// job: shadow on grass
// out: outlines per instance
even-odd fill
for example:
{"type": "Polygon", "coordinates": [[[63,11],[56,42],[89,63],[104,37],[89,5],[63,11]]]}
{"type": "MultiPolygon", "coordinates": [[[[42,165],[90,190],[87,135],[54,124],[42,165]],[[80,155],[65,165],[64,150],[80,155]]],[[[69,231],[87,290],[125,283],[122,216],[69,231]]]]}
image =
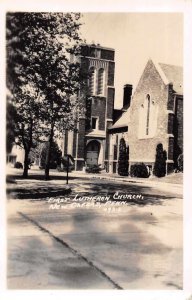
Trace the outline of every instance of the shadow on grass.
{"type": "Polygon", "coordinates": [[[21,199],[41,199],[49,197],[56,197],[68,195],[71,191],[70,187],[69,189],[68,189],[60,187],[39,187],[35,188],[7,188],[7,196],[8,198],[21,199]]]}
{"type": "MultiPolygon", "coordinates": [[[[151,205],[164,205],[168,201],[177,198],[177,195],[173,195],[171,191],[170,192],[164,191],[159,191],[155,189],[148,186],[140,186],[132,184],[121,183],[105,181],[99,179],[97,180],[92,180],[88,178],[81,178],[79,179],[84,182],[73,182],[74,179],[78,180],[79,178],[70,176],[69,179],[69,183],[71,183],[72,191],[66,188],[65,183],[61,182],[61,180],[65,181],[67,176],[54,175],[50,177],[53,179],[58,180],[58,184],[51,184],[51,181],[44,181],[44,174],[31,174],[27,180],[22,179],[21,175],[9,176],[8,179],[15,180],[22,180],[17,182],[19,184],[8,184],[7,189],[7,194],[8,198],[21,199],[44,199],[48,197],[61,197],[67,195],[72,199],[78,194],[78,198],[81,197],[88,197],[88,202],[90,197],[97,196],[110,196],[110,201],[116,201],[127,203],[124,205],[136,205],[140,206],[151,205]],[[114,194],[118,192],[120,196],[122,195],[133,195],[127,198],[123,197],[118,199],[113,198],[114,194]],[[134,197],[134,195],[141,195],[143,197],[134,197]],[[30,181],[32,179],[37,180],[36,182],[30,181]]],[[[101,205],[106,203],[102,201],[100,201],[101,205]]]]}
{"type": "MultiPolygon", "coordinates": [[[[29,180],[35,180],[44,181],[59,180],[67,180],[67,176],[65,175],[50,175],[50,180],[45,180],[45,175],[43,174],[31,174],[27,177],[29,178],[22,178],[24,177],[20,174],[17,174],[13,175],[7,175],[6,180],[7,183],[16,183],[16,180],[24,180],[22,181],[29,180]]],[[[75,177],[69,174],[68,179],[69,180],[74,180],[78,178],[76,177],[75,177]]],[[[82,178],[81,178],[82,180],[84,179],[82,178]]]]}
{"type": "Polygon", "coordinates": [[[143,198],[139,199],[133,199],[117,200],[114,201],[122,201],[127,203],[125,204],[141,206],[150,205],[162,205],[168,200],[174,199],[175,197],[166,196],[153,194],[149,194],[145,193],[144,195],[143,193],[143,198]]]}
{"type": "MultiPolygon", "coordinates": [[[[172,200],[170,199],[175,199],[175,197],[166,196],[162,196],[154,194],[149,194],[145,193],[147,194],[143,194],[143,197],[139,199],[134,199],[134,198],[118,200],[117,199],[113,199],[113,194],[108,194],[109,197],[110,195],[110,200],[108,201],[114,202],[117,204],[114,204],[118,206],[118,202],[121,207],[122,203],[125,205],[135,205],[139,206],[152,205],[164,205],[165,201],[172,200]]],[[[98,203],[105,205],[107,201],[101,201],[103,202],[97,201],[95,202],[98,203]]],[[[87,196],[89,195],[85,194],[83,196],[87,196]]],[[[82,195],[78,195],[81,197],[82,197],[82,195]]],[[[106,193],[105,195],[102,196],[106,196],[106,193]]],[[[97,195],[98,194],[94,195],[97,196],[97,195]]],[[[93,194],[92,196],[94,196],[93,194]]]]}
{"type": "MultiPolygon", "coordinates": [[[[121,202],[126,203],[125,205],[135,205],[139,206],[152,205],[164,205],[167,201],[177,199],[177,195],[170,194],[166,192],[162,191],[157,191],[149,187],[143,186],[128,185],[120,183],[110,182],[112,183],[106,182],[102,183],[101,181],[97,182],[92,182],[88,185],[84,186],[85,191],[78,192],[78,197],[94,197],[104,196],[102,197],[110,196],[109,201],[115,202],[121,206],[121,202]],[[119,198],[113,196],[118,192],[119,198]],[[127,195],[127,200],[126,198],[127,195]]],[[[108,200],[102,201],[99,199],[94,202],[105,205],[108,200]]],[[[75,190],[72,189],[71,197],[73,197],[77,194],[75,190]]]]}

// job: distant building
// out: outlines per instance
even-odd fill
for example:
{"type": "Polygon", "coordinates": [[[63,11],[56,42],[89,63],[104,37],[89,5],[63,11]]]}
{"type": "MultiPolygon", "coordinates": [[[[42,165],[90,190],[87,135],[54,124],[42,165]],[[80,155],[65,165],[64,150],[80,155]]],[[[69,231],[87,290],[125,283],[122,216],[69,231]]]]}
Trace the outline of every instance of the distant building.
{"type": "Polygon", "coordinates": [[[15,144],[14,146],[13,144],[13,147],[11,151],[11,153],[8,153],[6,159],[8,161],[6,161],[9,166],[13,167],[17,161],[22,163],[23,165],[24,161],[24,152],[23,148],[22,148],[19,146],[15,144]]]}
{"type": "Polygon", "coordinates": [[[183,72],[182,67],[165,64],[156,64],[151,60],[149,60],[145,68],[138,84],[132,97],[131,103],[127,110],[113,125],[109,130],[111,143],[110,144],[110,152],[112,156],[111,163],[113,166],[113,171],[117,171],[116,165],[118,155],[113,156],[113,151],[112,149],[119,146],[118,144],[120,135],[125,138],[127,145],[129,148],[129,168],[136,163],[144,163],[152,170],[155,162],[156,148],[160,142],[167,154],[167,159],[166,163],[167,167],[167,174],[177,166],[177,158],[183,151],[183,72]]]}

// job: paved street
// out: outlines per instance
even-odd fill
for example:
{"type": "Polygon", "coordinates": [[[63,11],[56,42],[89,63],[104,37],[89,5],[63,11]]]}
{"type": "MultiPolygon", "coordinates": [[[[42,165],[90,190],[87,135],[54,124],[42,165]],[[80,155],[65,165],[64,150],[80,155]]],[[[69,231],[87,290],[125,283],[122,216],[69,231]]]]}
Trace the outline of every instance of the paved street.
{"type": "Polygon", "coordinates": [[[70,180],[71,193],[62,194],[63,188],[66,187],[65,180],[53,180],[49,182],[38,180],[17,180],[17,184],[8,184],[9,193],[7,209],[8,215],[8,288],[13,289],[172,289],[182,289],[182,189],[180,185],[166,185],[149,182],[142,183],[136,182],[123,182],[104,179],[73,176],[70,180]]]}

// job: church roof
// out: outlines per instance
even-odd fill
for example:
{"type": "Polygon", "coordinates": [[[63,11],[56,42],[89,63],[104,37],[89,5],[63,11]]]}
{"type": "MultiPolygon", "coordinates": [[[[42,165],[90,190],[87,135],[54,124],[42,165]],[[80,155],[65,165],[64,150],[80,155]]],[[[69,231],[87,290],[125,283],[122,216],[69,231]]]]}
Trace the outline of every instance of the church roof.
{"type": "Polygon", "coordinates": [[[173,88],[176,93],[179,94],[183,95],[183,68],[180,66],[172,65],[161,63],[158,64],[162,71],[168,82],[173,84],[173,88]]]}
{"type": "Polygon", "coordinates": [[[123,113],[121,117],[108,129],[114,129],[123,127],[127,127],[128,125],[129,120],[130,122],[130,109],[127,110],[127,111],[123,113]]]}
{"type": "MultiPolygon", "coordinates": [[[[183,68],[180,66],[171,65],[162,63],[155,63],[153,62],[156,67],[156,68],[160,75],[166,85],[172,83],[174,91],[178,94],[183,95],[183,68]]],[[[121,117],[110,127],[109,126],[109,130],[114,129],[122,128],[124,127],[128,127],[128,123],[130,122],[130,109],[127,110],[127,111],[123,113],[121,117]]]]}

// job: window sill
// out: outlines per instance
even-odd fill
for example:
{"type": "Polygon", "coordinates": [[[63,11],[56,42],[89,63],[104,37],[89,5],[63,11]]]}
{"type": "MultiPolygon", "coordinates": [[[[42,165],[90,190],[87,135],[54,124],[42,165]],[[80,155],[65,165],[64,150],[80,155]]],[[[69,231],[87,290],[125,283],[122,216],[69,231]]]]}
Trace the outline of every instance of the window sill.
{"type": "Polygon", "coordinates": [[[141,140],[142,138],[142,140],[147,139],[152,139],[156,136],[154,135],[144,135],[146,136],[141,136],[137,138],[141,140]]]}

